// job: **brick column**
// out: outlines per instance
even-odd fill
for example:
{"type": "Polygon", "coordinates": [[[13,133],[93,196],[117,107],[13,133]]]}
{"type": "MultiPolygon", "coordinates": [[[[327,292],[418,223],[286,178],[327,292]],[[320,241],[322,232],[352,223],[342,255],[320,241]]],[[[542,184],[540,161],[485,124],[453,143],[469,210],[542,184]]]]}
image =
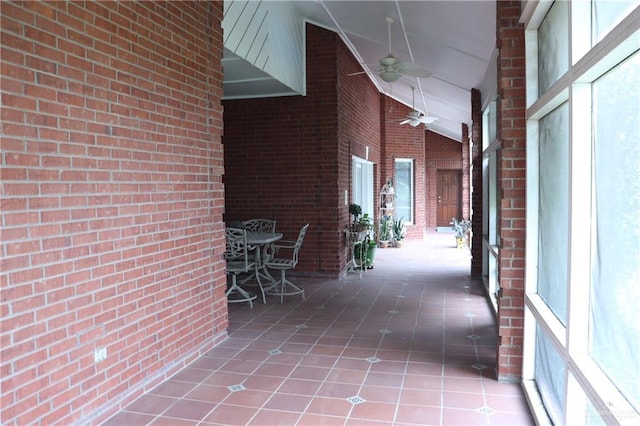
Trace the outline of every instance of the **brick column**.
{"type": "Polygon", "coordinates": [[[473,167],[471,178],[472,191],[471,198],[471,207],[473,212],[472,225],[472,231],[471,252],[472,256],[471,269],[471,275],[477,277],[482,276],[482,234],[483,224],[482,220],[484,216],[483,211],[483,182],[482,159],[482,113],[481,96],[480,91],[476,89],[472,89],[471,93],[472,113],[472,120],[471,137],[472,141],[471,156],[470,160],[473,167]]]}
{"type": "Polygon", "coordinates": [[[471,196],[470,179],[470,151],[469,128],[467,124],[463,123],[461,128],[462,130],[461,151],[462,165],[461,183],[462,197],[462,219],[470,219],[471,214],[470,211],[470,200],[471,196]]]}
{"type": "Polygon", "coordinates": [[[498,58],[497,63],[498,89],[497,135],[501,148],[497,153],[497,169],[499,206],[498,211],[498,230],[500,238],[500,253],[498,271],[500,290],[498,300],[498,322],[499,344],[497,355],[497,379],[507,381],[519,381],[522,373],[522,354],[524,303],[525,262],[526,156],[525,99],[525,46],[523,25],[518,22],[521,11],[519,0],[514,1],[498,1],[496,13],[498,58]]]}

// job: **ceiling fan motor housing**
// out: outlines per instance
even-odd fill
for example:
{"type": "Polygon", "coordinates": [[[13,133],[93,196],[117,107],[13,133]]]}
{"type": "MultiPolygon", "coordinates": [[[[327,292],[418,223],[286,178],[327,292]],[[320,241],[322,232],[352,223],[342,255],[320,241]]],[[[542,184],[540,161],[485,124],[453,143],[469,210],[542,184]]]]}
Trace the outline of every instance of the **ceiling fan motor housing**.
{"type": "Polygon", "coordinates": [[[391,54],[390,54],[385,57],[380,59],[379,61],[380,65],[386,69],[392,68],[394,67],[400,62],[399,59],[391,54]]]}

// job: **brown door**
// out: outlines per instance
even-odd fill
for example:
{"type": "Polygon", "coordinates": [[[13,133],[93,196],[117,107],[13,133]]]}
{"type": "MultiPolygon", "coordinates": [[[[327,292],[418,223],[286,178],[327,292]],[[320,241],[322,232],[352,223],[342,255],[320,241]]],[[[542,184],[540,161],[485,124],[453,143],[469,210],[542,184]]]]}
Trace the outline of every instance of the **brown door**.
{"type": "Polygon", "coordinates": [[[437,227],[450,226],[451,219],[454,217],[460,219],[459,214],[460,175],[459,170],[437,170],[437,227]]]}

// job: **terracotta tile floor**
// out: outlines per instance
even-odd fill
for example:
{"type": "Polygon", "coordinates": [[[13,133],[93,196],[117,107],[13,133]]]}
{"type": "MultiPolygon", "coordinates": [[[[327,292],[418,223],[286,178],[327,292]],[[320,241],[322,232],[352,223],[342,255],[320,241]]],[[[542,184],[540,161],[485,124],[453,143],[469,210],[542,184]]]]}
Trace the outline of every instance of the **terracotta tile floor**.
{"type": "Polygon", "coordinates": [[[499,383],[495,379],[496,338],[495,321],[479,283],[469,277],[469,251],[456,249],[453,234],[431,233],[422,241],[406,241],[401,249],[377,249],[374,268],[361,275],[353,272],[341,280],[294,278],[306,290],[306,297],[290,296],[281,305],[277,297],[269,297],[266,305],[257,302],[251,310],[247,304],[230,304],[229,337],[212,351],[111,418],[105,425],[463,425],[534,425],[518,384],[499,383]]]}

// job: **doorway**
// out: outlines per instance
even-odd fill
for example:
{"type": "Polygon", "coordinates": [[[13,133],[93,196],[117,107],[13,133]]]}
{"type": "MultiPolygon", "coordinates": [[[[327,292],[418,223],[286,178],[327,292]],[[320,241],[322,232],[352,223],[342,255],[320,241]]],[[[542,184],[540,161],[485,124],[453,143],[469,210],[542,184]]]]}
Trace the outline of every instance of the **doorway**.
{"type": "Polygon", "coordinates": [[[460,185],[460,170],[437,170],[437,201],[436,214],[438,227],[446,227],[450,226],[451,219],[454,217],[460,219],[460,194],[461,190],[460,185]]]}

